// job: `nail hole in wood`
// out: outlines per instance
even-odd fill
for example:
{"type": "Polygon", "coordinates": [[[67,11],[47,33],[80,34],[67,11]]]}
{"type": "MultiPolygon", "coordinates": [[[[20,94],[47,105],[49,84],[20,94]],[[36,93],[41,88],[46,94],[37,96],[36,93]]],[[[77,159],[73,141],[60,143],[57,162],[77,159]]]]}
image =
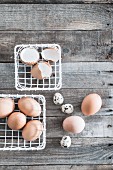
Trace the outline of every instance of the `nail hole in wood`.
{"type": "Polygon", "coordinates": [[[109,124],[107,127],[107,128],[111,128],[113,126],[109,124]]]}

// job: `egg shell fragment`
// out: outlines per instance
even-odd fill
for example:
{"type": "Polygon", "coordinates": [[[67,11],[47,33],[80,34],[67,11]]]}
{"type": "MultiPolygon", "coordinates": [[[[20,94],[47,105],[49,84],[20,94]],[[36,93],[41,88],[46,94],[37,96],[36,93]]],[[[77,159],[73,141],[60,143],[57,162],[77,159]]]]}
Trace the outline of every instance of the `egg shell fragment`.
{"type": "Polygon", "coordinates": [[[32,120],[28,122],[24,128],[22,132],[22,137],[27,141],[33,141],[40,137],[40,135],[41,135],[43,130],[43,126],[41,122],[38,120],[32,120]]]}
{"type": "Polygon", "coordinates": [[[18,130],[24,127],[26,123],[26,117],[23,113],[19,112],[15,112],[13,113],[8,117],[8,121],[7,121],[9,128],[11,128],[13,130],[18,130]]]}
{"type": "Polygon", "coordinates": [[[18,104],[18,106],[21,111],[22,112],[26,115],[29,116],[36,117],[40,115],[41,113],[41,107],[39,103],[34,99],[29,97],[21,97],[23,98],[19,99],[18,104]]]}
{"type": "Polygon", "coordinates": [[[22,62],[29,65],[33,65],[38,62],[39,58],[40,57],[38,52],[35,48],[31,47],[27,47],[23,49],[20,54],[20,58],[22,62]]]}
{"type": "Polygon", "coordinates": [[[67,117],[63,122],[63,129],[68,132],[74,133],[74,134],[82,132],[85,127],[85,121],[79,116],[69,116],[71,117],[67,117]]]}
{"type": "Polygon", "coordinates": [[[60,58],[60,53],[58,49],[52,48],[46,48],[48,49],[44,49],[41,54],[42,54],[42,57],[46,60],[50,60],[54,62],[57,62],[60,58]]]}
{"type": "Polygon", "coordinates": [[[42,61],[38,63],[32,68],[31,73],[32,77],[37,78],[35,79],[40,79],[40,80],[45,78],[49,78],[52,74],[52,69],[51,65],[47,62],[42,62],[42,61]]]}
{"type": "Polygon", "coordinates": [[[13,99],[9,98],[0,98],[0,118],[4,118],[8,116],[8,115],[12,113],[15,107],[15,104],[13,99]]]}
{"type": "Polygon", "coordinates": [[[90,94],[86,96],[83,100],[81,107],[81,110],[84,115],[88,116],[93,115],[99,111],[102,105],[102,101],[101,97],[97,94],[93,93],[94,94],[90,94]]]}

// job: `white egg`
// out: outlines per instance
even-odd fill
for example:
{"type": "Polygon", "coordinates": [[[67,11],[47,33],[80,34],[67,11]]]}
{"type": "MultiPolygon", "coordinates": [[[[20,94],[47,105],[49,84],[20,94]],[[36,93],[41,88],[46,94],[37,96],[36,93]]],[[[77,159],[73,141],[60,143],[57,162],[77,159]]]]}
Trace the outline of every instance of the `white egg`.
{"type": "Polygon", "coordinates": [[[53,97],[53,100],[54,104],[59,105],[63,103],[64,102],[64,98],[63,98],[62,94],[58,93],[55,93],[53,97]]]}
{"type": "Polygon", "coordinates": [[[71,138],[68,136],[63,136],[60,142],[61,146],[65,148],[69,148],[71,145],[71,138]]]}
{"type": "Polygon", "coordinates": [[[74,108],[72,104],[65,104],[61,106],[62,113],[63,112],[69,114],[71,114],[74,110],[74,108]]]}

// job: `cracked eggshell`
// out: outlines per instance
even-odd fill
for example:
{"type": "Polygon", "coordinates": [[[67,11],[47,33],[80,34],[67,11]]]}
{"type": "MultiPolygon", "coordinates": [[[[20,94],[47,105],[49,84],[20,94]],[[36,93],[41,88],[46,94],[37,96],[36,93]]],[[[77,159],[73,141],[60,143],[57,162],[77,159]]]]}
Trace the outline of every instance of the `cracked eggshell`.
{"type": "Polygon", "coordinates": [[[42,54],[42,56],[45,60],[49,60],[55,62],[57,62],[60,58],[60,53],[58,49],[52,48],[46,48],[48,49],[44,49],[41,54],[42,54]]]}
{"type": "Polygon", "coordinates": [[[13,130],[18,130],[24,127],[26,123],[26,117],[23,113],[19,112],[15,112],[11,114],[8,118],[8,123],[7,121],[9,128],[11,128],[13,130]]]}
{"type": "Polygon", "coordinates": [[[102,100],[100,96],[98,94],[94,93],[92,94],[90,94],[86,96],[83,100],[81,107],[82,113],[87,116],[93,115],[99,111],[102,105],[102,100]]]}
{"type": "Polygon", "coordinates": [[[61,146],[65,148],[69,148],[71,145],[71,140],[70,136],[63,136],[60,142],[61,146]]]}
{"type": "Polygon", "coordinates": [[[79,116],[69,116],[71,117],[67,117],[63,122],[63,128],[65,131],[70,132],[76,134],[82,132],[85,126],[85,121],[79,116]]]}
{"type": "Polygon", "coordinates": [[[41,113],[41,107],[39,103],[34,99],[29,97],[21,97],[23,98],[19,99],[18,103],[18,107],[21,111],[22,112],[26,115],[29,116],[36,117],[40,115],[41,113]]]}
{"type": "Polygon", "coordinates": [[[31,73],[32,77],[37,78],[35,79],[40,79],[49,78],[52,74],[52,69],[51,65],[47,62],[40,62],[38,63],[32,68],[31,73]]]}
{"type": "Polygon", "coordinates": [[[71,114],[74,110],[74,108],[72,104],[65,104],[61,106],[61,109],[63,113],[71,114]]]}
{"type": "Polygon", "coordinates": [[[53,97],[53,100],[54,104],[59,105],[63,103],[64,101],[64,97],[62,96],[63,95],[59,93],[55,93],[53,97]]]}
{"type": "Polygon", "coordinates": [[[12,113],[15,107],[15,104],[13,99],[9,98],[0,98],[0,118],[4,118],[8,116],[8,115],[12,113]]]}
{"type": "Polygon", "coordinates": [[[35,65],[33,64],[37,63],[37,60],[38,62],[40,55],[39,57],[39,53],[35,48],[29,47],[27,47],[23,49],[20,54],[20,58],[23,63],[30,65],[35,65]]]}
{"type": "Polygon", "coordinates": [[[38,120],[32,120],[28,122],[24,128],[22,132],[22,137],[27,141],[33,141],[40,137],[40,135],[41,135],[43,130],[43,126],[41,122],[38,120]]]}

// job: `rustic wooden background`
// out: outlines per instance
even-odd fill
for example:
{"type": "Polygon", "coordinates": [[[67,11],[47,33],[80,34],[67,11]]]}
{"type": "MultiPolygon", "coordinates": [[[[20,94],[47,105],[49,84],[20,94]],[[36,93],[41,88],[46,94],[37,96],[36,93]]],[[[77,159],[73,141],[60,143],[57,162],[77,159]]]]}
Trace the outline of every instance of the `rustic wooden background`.
{"type": "MultiPolygon", "coordinates": [[[[63,120],[66,116],[65,114],[61,113],[60,109],[52,103],[52,97],[55,92],[35,92],[31,91],[30,93],[39,94],[39,93],[44,94],[47,100],[47,145],[45,150],[41,151],[0,151],[0,170],[10,170],[15,169],[20,170],[49,170],[66,170],[70,169],[75,170],[109,170],[113,169],[113,88],[113,9],[113,0],[1,0],[0,3],[0,93],[4,93],[23,94],[15,89],[14,86],[14,60],[13,49],[16,44],[25,43],[57,43],[62,46],[63,88],[59,91],[65,96],[65,102],[72,103],[75,108],[74,115],[81,115],[80,106],[83,99],[86,95],[92,92],[95,92],[102,96],[103,104],[102,109],[96,115],[89,117],[83,117],[87,123],[85,129],[80,135],[71,135],[72,139],[72,145],[70,149],[65,149],[61,148],[59,142],[62,136],[69,133],[64,132],[61,125],[63,120]]],[[[29,94],[29,91],[24,93],[29,94]]]]}

